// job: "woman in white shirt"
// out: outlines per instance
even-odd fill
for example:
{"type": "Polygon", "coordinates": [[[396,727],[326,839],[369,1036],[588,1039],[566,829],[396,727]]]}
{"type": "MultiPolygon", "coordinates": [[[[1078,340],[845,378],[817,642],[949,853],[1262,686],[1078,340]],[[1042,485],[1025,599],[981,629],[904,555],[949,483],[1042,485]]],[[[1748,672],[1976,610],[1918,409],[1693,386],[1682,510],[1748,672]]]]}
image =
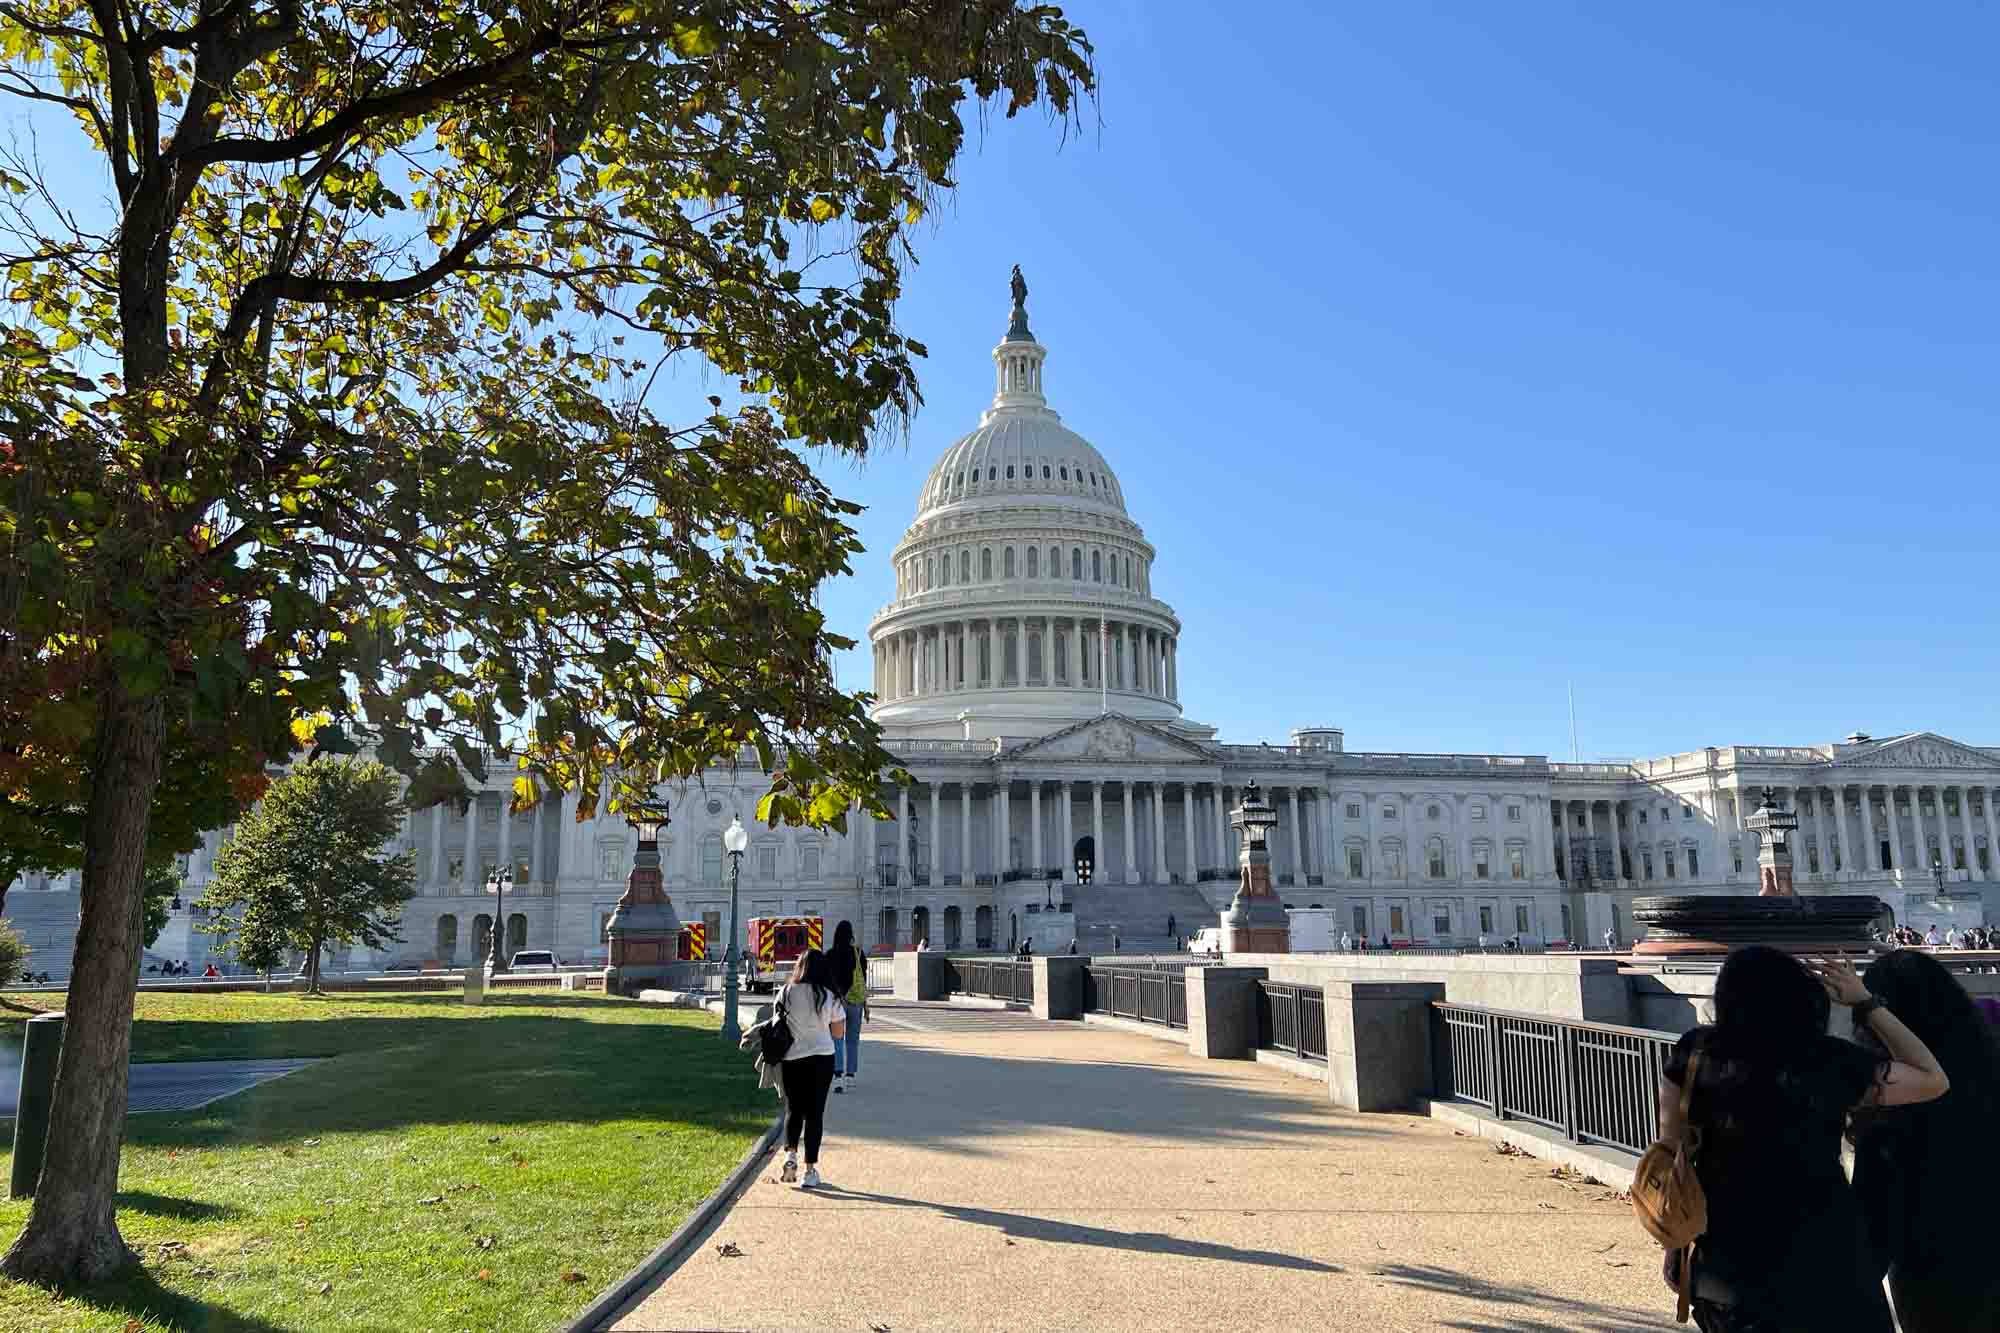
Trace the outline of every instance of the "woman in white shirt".
{"type": "Polygon", "coordinates": [[[816,1166],[822,1139],[824,1112],[833,1078],[836,1042],[845,1035],[845,1012],[841,997],[835,990],[828,959],[822,951],[811,948],[797,959],[790,980],[779,996],[793,1040],[780,1068],[786,1105],[786,1157],[780,1179],[809,1190],[822,1184],[816,1166]],[[806,1166],[803,1181],[798,1174],[797,1149],[803,1136],[806,1166]]]}

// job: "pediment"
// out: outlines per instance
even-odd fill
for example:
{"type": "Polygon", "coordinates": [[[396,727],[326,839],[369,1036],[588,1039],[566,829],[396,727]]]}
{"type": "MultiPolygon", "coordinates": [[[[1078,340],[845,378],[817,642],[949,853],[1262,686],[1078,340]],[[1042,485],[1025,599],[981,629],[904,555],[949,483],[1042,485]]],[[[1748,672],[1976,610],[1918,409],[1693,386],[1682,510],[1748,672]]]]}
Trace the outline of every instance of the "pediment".
{"type": "Polygon", "coordinates": [[[1931,733],[1919,733],[1914,735],[1884,742],[1873,748],[1841,757],[1836,763],[1844,767],[1967,769],[2000,769],[2000,759],[1989,753],[1931,733]]]}
{"type": "Polygon", "coordinates": [[[1084,759],[1116,762],[1214,764],[1214,757],[1194,744],[1118,714],[1107,714],[1023,744],[1006,752],[1008,759],[1084,759]]]}

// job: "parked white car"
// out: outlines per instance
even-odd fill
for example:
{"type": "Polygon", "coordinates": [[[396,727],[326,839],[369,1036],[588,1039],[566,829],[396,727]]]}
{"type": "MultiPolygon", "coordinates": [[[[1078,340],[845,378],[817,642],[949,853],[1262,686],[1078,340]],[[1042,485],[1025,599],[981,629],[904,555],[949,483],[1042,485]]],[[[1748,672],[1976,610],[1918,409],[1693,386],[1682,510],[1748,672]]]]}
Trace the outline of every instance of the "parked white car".
{"type": "Polygon", "coordinates": [[[509,962],[510,970],[514,972],[557,972],[557,964],[554,954],[547,950],[523,950],[514,954],[509,962]]]}

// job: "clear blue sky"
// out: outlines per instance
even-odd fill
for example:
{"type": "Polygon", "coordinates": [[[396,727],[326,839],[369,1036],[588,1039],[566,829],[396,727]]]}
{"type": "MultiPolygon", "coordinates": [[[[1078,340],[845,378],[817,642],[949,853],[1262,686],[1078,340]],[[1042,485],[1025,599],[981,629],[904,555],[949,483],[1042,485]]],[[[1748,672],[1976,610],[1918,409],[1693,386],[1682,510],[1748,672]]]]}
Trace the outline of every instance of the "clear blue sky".
{"type": "MultiPolygon", "coordinates": [[[[964,161],[959,190],[923,232],[901,319],[932,352],[911,437],[829,477],[862,504],[869,556],[825,598],[834,623],[856,639],[894,588],[888,560],[932,459],[975,422],[991,393],[990,347],[1005,329],[1008,265],[1025,269],[1053,405],[1108,457],[1159,555],[1152,586],[1183,618],[1182,693],[1189,714],[1236,740],[1280,740],[1297,723],[1342,725],[1350,748],[1569,754],[1566,685],[1574,681],[1584,757],[1646,755],[1725,743],[1804,743],[1921,728],[1999,745],[2000,563],[2000,229],[2000,12],[1967,4],[1560,5],[1267,3],[1231,9],[1192,0],[1075,0],[1064,5],[1096,41],[1103,85],[1098,120],[1067,142],[1037,117],[992,121],[964,161]]],[[[722,387],[690,369],[662,382],[662,410],[722,387]]],[[[868,686],[866,648],[841,662],[843,684],[868,686]]]]}
{"type": "MultiPolygon", "coordinates": [[[[900,313],[931,353],[912,439],[829,475],[864,504],[868,560],[825,604],[856,638],[894,587],[887,560],[932,459],[975,421],[992,390],[988,350],[1004,330],[1008,265],[1023,265],[1053,405],[1110,460],[1159,555],[1153,586],[1183,618],[1182,695],[1188,713],[1235,740],[1279,740],[1299,722],[1343,725],[1349,748],[1570,753],[1566,685],[1574,679],[1583,757],[1647,755],[1722,743],[1804,743],[1921,728],[2000,745],[1994,671],[2000,480],[2000,140],[2000,13],[1959,4],[1893,9],[1859,5],[1266,4],[1245,9],[1082,0],[1064,6],[1094,37],[1102,73],[1101,124],[1067,145],[1039,121],[994,122],[967,160],[900,313]]],[[[866,649],[842,664],[845,684],[866,686],[866,649]]]]}

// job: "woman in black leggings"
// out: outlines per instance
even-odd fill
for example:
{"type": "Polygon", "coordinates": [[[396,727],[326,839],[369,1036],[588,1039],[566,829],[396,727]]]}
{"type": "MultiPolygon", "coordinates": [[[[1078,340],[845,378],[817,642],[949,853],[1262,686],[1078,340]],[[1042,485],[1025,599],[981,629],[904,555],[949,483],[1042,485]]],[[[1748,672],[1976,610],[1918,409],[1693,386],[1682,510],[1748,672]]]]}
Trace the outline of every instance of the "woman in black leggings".
{"type": "Polygon", "coordinates": [[[816,1168],[822,1139],[824,1112],[833,1078],[835,1044],[845,1034],[845,1008],[834,985],[826,954],[811,948],[797,959],[790,981],[779,995],[793,1039],[781,1069],[786,1106],[786,1159],[779,1179],[811,1190],[822,1183],[816,1168]],[[798,1173],[797,1149],[803,1136],[806,1168],[802,1180],[798,1173]]]}

